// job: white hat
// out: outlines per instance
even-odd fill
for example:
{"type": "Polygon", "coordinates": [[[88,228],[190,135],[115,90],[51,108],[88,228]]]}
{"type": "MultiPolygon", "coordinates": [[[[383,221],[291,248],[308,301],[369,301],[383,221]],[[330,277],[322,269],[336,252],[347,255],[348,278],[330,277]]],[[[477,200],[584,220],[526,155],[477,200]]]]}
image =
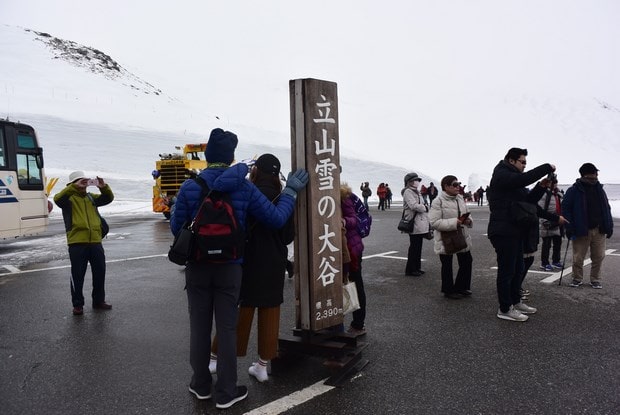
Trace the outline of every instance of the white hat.
{"type": "Polygon", "coordinates": [[[67,183],[67,185],[71,184],[78,180],[85,178],[87,178],[86,177],[83,171],[75,171],[69,174],[69,183],[67,183]]]}

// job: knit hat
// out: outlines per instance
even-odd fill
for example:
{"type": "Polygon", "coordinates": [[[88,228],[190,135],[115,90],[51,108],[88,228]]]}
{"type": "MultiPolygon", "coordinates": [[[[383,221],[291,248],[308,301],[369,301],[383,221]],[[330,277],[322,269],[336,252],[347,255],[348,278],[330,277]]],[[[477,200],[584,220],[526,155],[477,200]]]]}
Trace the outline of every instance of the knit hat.
{"type": "Polygon", "coordinates": [[[591,163],[585,163],[579,168],[579,172],[581,176],[584,176],[588,174],[596,174],[599,170],[591,163]]]}
{"type": "Polygon", "coordinates": [[[422,181],[422,177],[421,179],[415,172],[410,172],[412,173],[409,173],[404,176],[404,185],[406,186],[410,181],[414,180],[418,181],[422,181]]]}
{"type": "Polygon", "coordinates": [[[67,185],[71,184],[79,180],[87,177],[84,173],[83,171],[75,171],[69,174],[69,183],[67,183],[67,185]]]}
{"type": "Polygon", "coordinates": [[[234,159],[234,152],[238,142],[238,138],[234,133],[217,128],[211,131],[205,152],[205,157],[208,163],[222,163],[230,165],[234,159]]]}
{"type": "Polygon", "coordinates": [[[262,155],[256,160],[255,165],[257,169],[265,173],[270,174],[277,176],[280,172],[281,164],[277,157],[271,154],[267,153],[262,155]]]}

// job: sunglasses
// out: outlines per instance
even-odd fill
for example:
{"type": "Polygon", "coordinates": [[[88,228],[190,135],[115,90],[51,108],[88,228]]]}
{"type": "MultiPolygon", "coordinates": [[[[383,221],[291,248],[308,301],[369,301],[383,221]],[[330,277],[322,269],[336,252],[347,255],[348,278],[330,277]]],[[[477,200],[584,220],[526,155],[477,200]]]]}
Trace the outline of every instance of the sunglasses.
{"type": "Polygon", "coordinates": [[[458,182],[454,182],[450,185],[453,187],[460,187],[460,184],[462,183],[458,182]]]}
{"type": "Polygon", "coordinates": [[[522,164],[522,165],[526,165],[527,164],[525,160],[515,160],[518,162],[522,164]]]}

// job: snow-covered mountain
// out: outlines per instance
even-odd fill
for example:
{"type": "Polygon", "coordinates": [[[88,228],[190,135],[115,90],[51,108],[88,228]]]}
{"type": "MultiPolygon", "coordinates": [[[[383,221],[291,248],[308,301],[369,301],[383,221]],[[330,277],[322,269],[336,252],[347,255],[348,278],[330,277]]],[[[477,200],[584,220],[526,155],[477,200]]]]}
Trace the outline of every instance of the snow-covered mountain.
{"type": "MultiPolygon", "coordinates": [[[[279,157],[283,164],[283,172],[290,169],[290,151],[288,147],[273,145],[273,132],[241,125],[229,125],[214,115],[201,117],[191,108],[160,89],[132,74],[103,52],[46,34],[0,24],[0,100],[1,116],[32,125],[36,128],[44,150],[47,176],[61,178],[60,187],[72,170],[84,170],[89,174],[106,178],[111,184],[117,196],[117,207],[129,209],[150,210],[153,180],[151,174],[160,153],[170,153],[183,144],[205,142],[211,129],[218,126],[235,131],[241,139],[235,155],[239,160],[270,152],[279,157]]],[[[386,164],[342,156],[343,180],[349,182],[355,191],[363,180],[375,186],[382,182],[392,183],[392,188],[398,193],[407,170],[386,164]]],[[[434,180],[420,172],[427,182],[434,180]]]]}
{"type": "MultiPolygon", "coordinates": [[[[286,169],[290,166],[288,113],[282,115],[284,122],[271,129],[254,125],[240,114],[234,120],[191,103],[191,97],[182,97],[129,71],[104,52],[41,32],[0,24],[0,115],[31,124],[36,128],[44,146],[48,176],[66,177],[71,170],[82,169],[117,182],[115,188],[121,198],[143,200],[148,210],[152,181],[150,175],[159,153],[171,152],[174,146],[192,142],[204,142],[211,128],[220,127],[236,132],[241,139],[236,158],[241,159],[268,151],[278,155],[286,169]]],[[[364,108],[385,101],[399,102],[387,91],[383,94],[369,91],[340,91],[342,177],[356,190],[362,181],[369,181],[373,189],[381,182],[390,183],[397,199],[405,172],[415,171],[436,184],[445,174],[456,174],[471,189],[487,185],[494,166],[511,146],[527,147],[530,152],[528,167],[548,161],[556,165],[561,183],[572,183],[582,162],[591,161],[600,168],[602,181],[620,184],[620,171],[615,166],[620,152],[620,104],[602,97],[565,95],[541,96],[487,93],[421,96],[406,100],[407,107],[384,113],[380,124],[370,123],[364,108]],[[355,137],[377,137],[370,142],[355,137]],[[363,102],[354,99],[364,94],[363,102]]],[[[286,89],[288,79],[281,82],[286,89]]],[[[169,74],[182,78],[184,74],[169,74]]]]}

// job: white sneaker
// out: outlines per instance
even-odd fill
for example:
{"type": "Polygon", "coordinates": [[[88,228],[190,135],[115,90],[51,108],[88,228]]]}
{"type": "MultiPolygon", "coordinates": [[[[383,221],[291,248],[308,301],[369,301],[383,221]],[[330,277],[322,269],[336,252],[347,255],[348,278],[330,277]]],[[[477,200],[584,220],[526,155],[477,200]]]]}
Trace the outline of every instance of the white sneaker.
{"type": "Polygon", "coordinates": [[[216,374],[217,372],[217,360],[215,359],[210,359],[209,368],[210,373],[212,374],[216,374]]]}
{"type": "Polygon", "coordinates": [[[537,312],[537,308],[529,306],[526,304],[522,302],[519,303],[514,305],[515,309],[523,314],[533,314],[537,312]]]}
{"type": "Polygon", "coordinates": [[[248,372],[249,374],[253,376],[260,382],[264,382],[268,380],[267,368],[266,367],[261,365],[257,362],[255,362],[249,367],[248,372]]]}
{"type": "Polygon", "coordinates": [[[497,316],[498,318],[510,321],[514,321],[523,322],[528,320],[528,316],[524,314],[523,314],[517,310],[512,306],[511,305],[508,311],[509,312],[503,313],[500,308],[499,310],[498,308],[497,316]]]}

